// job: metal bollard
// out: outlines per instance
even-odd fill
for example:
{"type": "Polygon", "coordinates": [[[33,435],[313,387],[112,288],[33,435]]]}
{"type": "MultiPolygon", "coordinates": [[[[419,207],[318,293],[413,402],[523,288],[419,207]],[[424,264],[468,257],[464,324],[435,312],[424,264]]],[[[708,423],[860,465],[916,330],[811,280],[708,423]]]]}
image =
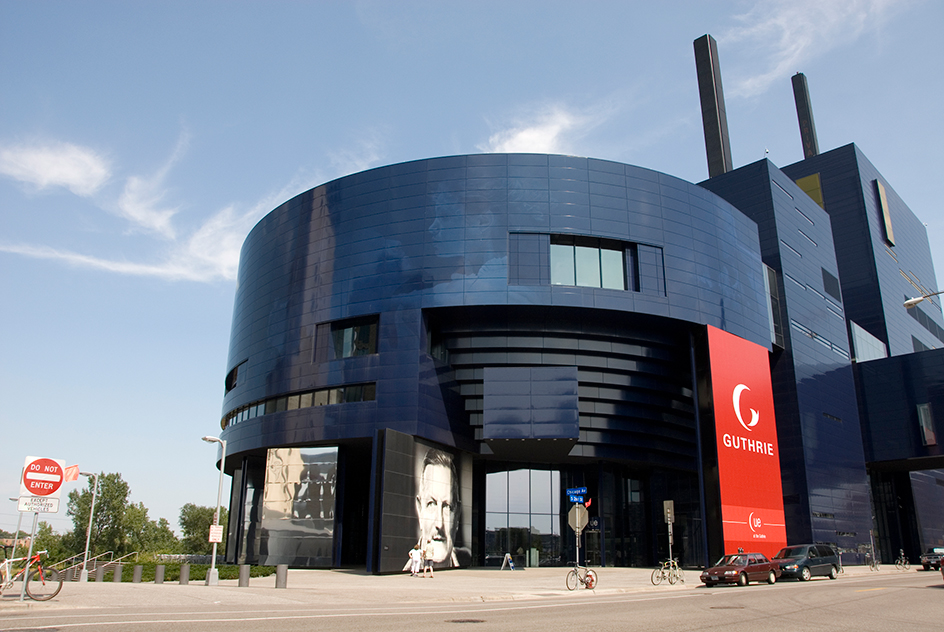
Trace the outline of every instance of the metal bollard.
{"type": "Polygon", "coordinates": [[[276,566],[276,588],[283,588],[283,589],[287,587],[287,579],[288,565],[285,564],[281,564],[276,566]]]}
{"type": "Polygon", "coordinates": [[[135,565],[133,569],[133,576],[132,583],[141,583],[143,571],[143,565],[135,565]]]}
{"type": "Polygon", "coordinates": [[[95,582],[102,582],[104,579],[104,573],[105,569],[104,564],[100,566],[96,566],[95,573],[95,582]]]}
{"type": "Polygon", "coordinates": [[[251,566],[244,564],[239,567],[238,587],[245,587],[249,586],[251,566]]]}
{"type": "Polygon", "coordinates": [[[155,584],[161,584],[164,582],[165,572],[165,564],[159,564],[155,566],[155,581],[154,579],[155,584]]]}
{"type": "Polygon", "coordinates": [[[122,581],[123,564],[117,564],[114,568],[113,576],[112,581],[115,583],[121,583],[122,581]]]}
{"type": "Polygon", "coordinates": [[[190,567],[190,563],[182,563],[180,566],[180,575],[179,584],[184,585],[189,584],[190,567]]]}

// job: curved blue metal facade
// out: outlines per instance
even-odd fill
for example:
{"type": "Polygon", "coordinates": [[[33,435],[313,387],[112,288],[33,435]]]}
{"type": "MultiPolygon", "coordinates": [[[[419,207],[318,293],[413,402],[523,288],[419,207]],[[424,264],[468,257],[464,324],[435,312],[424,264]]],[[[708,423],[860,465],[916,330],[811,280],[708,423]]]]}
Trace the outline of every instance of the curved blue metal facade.
{"type": "MultiPolygon", "coordinates": [[[[376,383],[376,400],[333,410],[324,407],[266,415],[264,429],[255,424],[237,424],[224,432],[233,453],[269,446],[371,436],[375,428],[386,427],[456,445],[447,415],[423,399],[429,371],[422,310],[466,306],[541,306],[548,309],[571,308],[590,314],[608,312],[663,317],[665,326],[685,332],[685,324],[710,324],[769,347],[768,318],[756,224],[725,201],[699,187],[667,175],[620,163],[564,156],[511,154],[446,157],[388,166],[349,176],[300,194],[268,214],[250,233],[242,250],[229,356],[229,369],[239,367],[235,386],[224,396],[224,416],[249,404],[282,394],[352,383],[376,383]],[[614,240],[635,249],[639,279],[635,289],[618,290],[556,285],[509,269],[509,244],[522,234],[535,242],[563,234],[614,240]],[[323,363],[313,362],[317,324],[366,315],[379,315],[378,354],[323,363]]],[[[511,254],[529,260],[527,265],[542,265],[537,252],[511,254]]]]}
{"type": "MultiPolygon", "coordinates": [[[[412,488],[389,473],[409,471],[414,441],[451,450],[464,474],[464,539],[477,563],[488,563],[492,540],[514,536],[513,513],[488,513],[484,496],[495,471],[551,471],[559,485],[588,485],[608,503],[630,508],[611,510],[597,550],[627,564],[645,564],[664,553],[655,537],[662,498],[675,498],[681,555],[696,564],[704,559],[695,349],[697,333],[710,324],[770,349],[769,304],[757,224],[726,201],[703,188],[662,173],[614,162],[556,155],[492,154],[437,158],[383,167],[341,178],[301,194],[270,212],[248,235],[241,254],[223,410],[223,436],[228,443],[227,471],[234,475],[230,556],[233,561],[310,564],[362,562],[377,572],[398,571],[396,560],[384,561],[382,551],[412,546],[411,535],[399,535],[390,524],[412,520],[412,488]],[[295,488],[309,487],[318,476],[322,499],[329,486],[337,533],[303,533],[310,543],[302,556],[283,558],[272,549],[297,537],[299,507],[267,505],[273,458],[289,473],[289,462],[317,462],[320,474],[297,474],[295,488]],[[336,464],[290,451],[337,445],[336,464]],[[367,539],[367,559],[358,558],[351,538],[367,539]]],[[[566,559],[568,543],[537,544],[544,561],[566,559]]]]}

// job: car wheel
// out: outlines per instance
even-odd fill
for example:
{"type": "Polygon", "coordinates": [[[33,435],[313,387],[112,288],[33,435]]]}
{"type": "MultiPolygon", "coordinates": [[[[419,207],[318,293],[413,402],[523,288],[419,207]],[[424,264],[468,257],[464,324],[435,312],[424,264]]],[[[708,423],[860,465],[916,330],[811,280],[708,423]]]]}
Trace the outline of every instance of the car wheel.
{"type": "Polygon", "coordinates": [[[809,567],[804,566],[801,570],[800,575],[800,581],[809,581],[812,575],[809,567]]]}
{"type": "Polygon", "coordinates": [[[776,581],[776,575],[775,573],[772,569],[768,574],[767,579],[767,583],[773,585],[776,581]]]}
{"type": "Polygon", "coordinates": [[[748,578],[747,574],[742,572],[738,577],[737,582],[738,586],[744,586],[748,585],[748,578]]]}
{"type": "Polygon", "coordinates": [[[829,576],[829,578],[834,580],[838,578],[839,572],[838,574],[838,570],[835,566],[831,566],[829,576]]]}
{"type": "Polygon", "coordinates": [[[927,571],[931,569],[931,566],[928,564],[923,564],[923,568],[926,572],[927,571]]]}

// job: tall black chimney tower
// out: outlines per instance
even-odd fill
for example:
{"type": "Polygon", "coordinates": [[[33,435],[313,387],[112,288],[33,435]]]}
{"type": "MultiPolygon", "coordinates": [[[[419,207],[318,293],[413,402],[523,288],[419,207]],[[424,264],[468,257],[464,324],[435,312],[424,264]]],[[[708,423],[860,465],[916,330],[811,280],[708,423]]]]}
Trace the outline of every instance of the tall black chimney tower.
{"type": "Polygon", "coordinates": [[[800,130],[804,159],[814,156],[819,155],[818,143],[813,116],[807,80],[804,74],[799,72],[792,77],[792,82],[800,130]]]}
{"type": "Polygon", "coordinates": [[[709,171],[710,178],[733,170],[730,145],[716,41],[708,33],[694,41],[694,48],[697,74],[709,171]]]}

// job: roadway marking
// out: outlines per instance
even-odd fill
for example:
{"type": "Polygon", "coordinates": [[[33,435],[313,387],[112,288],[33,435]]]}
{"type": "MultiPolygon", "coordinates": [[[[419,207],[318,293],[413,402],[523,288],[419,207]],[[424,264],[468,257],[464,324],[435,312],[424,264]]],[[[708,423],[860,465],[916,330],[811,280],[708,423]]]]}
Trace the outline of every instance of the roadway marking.
{"type": "MultiPolygon", "coordinates": [[[[384,611],[367,612],[290,615],[219,618],[203,618],[200,613],[168,613],[173,616],[188,615],[194,618],[167,619],[167,615],[160,619],[138,620],[92,621],[43,625],[33,625],[22,627],[4,627],[2,632],[14,632],[20,630],[59,630],[67,628],[79,628],[97,626],[132,625],[149,625],[174,623],[245,622],[304,620],[365,617],[414,616],[418,613],[415,608],[410,612],[388,609],[384,611]]],[[[574,603],[541,604],[478,608],[452,609],[446,604],[436,605],[443,610],[424,610],[422,614],[452,615],[470,613],[497,612],[557,608],[572,608],[574,603]]],[[[624,596],[598,600],[606,603],[621,603],[697,597],[697,593],[684,595],[666,595],[628,599],[624,596]]],[[[24,617],[34,619],[66,618],[71,616],[63,614],[45,617],[24,617]]],[[[100,614],[102,615],[78,615],[104,617],[117,615],[100,614]]],[[[158,613],[141,613],[139,616],[158,613]]]]}
{"type": "Polygon", "coordinates": [[[883,587],[879,587],[881,588],[875,588],[867,589],[857,590],[854,592],[862,592],[877,591],[884,590],[887,588],[883,587]]]}

